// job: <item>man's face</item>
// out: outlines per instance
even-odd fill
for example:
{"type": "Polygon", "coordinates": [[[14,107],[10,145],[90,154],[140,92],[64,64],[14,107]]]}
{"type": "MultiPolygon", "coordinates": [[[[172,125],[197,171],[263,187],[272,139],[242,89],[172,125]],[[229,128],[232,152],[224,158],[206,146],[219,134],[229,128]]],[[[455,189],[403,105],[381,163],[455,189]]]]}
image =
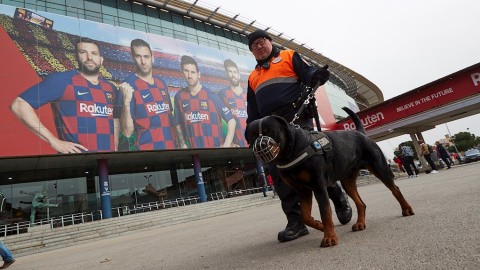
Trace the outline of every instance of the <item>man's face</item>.
{"type": "Polygon", "coordinates": [[[240,80],[240,76],[237,68],[233,67],[227,67],[226,70],[227,78],[228,76],[231,85],[236,87],[237,86],[239,85],[240,80]]]}
{"type": "Polygon", "coordinates": [[[256,60],[263,60],[267,58],[270,54],[272,51],[272,42],[268,39],[262,37],[256,40],[252,43],[251,48],[253,54],[256,60]]]}
{"type": "Polygon", "coordinates": [[[196,86],[199,82],[200,76],[200,72],[197,70],[195,65],[193,64],[186,64],[182,66],[182,72],[184,77],[186,81],[188,86],[196,86]]]}
{"type": "Polygon", "coordinates": [[[131,54],[136,66],[137,72],[141,75],[151,75],[154,58],[151,51],[150,51],[148,47],[138,47],[134,46],[132,51],[131,54]]]}
{"type": "Polygon", "coordinates": [[[98,46],[92,43],[81,42],[77,44],[77,60],[79,64],[79,70],[88,75],[98,75],[100,69],[103,63],[103,57],[101,57],[98,46]]]}

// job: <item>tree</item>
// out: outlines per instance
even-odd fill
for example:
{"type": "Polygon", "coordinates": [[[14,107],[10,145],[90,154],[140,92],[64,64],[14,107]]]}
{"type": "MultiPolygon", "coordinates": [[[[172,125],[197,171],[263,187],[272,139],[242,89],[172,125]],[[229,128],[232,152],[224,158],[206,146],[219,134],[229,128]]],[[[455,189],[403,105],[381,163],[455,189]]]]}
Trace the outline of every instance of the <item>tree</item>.
{"type": "MultiPolygon", "coordinates": [[[[479,138],[469,132],[460,132],[451,137],[456,146],[459,152],[460,151],[465,151],[474,147],[479,143],[478,139],[479,138]]],[[[456,152],[455,147],[451,146],[447,150],[451,152],[456,152]]]]}

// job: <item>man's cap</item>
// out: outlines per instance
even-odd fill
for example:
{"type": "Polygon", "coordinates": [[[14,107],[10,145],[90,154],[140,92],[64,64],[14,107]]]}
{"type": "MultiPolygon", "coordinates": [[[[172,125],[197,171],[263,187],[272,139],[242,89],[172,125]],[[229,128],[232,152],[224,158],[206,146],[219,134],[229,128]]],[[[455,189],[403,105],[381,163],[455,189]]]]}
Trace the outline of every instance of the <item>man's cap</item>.
{"type": "Polygon", "coordinates": [[[272,40],[272,39],[265,31],[261,30],[257,30],[248,35],[248,45],[250,50],[252,49],[250,48],[253,42],[258,39],[263,37],[264,38],[268,38],[266,39],[272,40]]]}

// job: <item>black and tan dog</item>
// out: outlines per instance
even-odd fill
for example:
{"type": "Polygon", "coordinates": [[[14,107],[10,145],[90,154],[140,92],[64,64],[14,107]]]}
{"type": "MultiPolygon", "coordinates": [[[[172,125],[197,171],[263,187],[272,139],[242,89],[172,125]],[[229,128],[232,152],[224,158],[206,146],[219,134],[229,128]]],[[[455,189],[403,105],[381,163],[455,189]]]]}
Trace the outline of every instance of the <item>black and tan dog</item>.
{"type": "Polygon", "coordinates": [[[333,169],[330,180],[327,176],[326,161],[325,155],[312,155],[295,166],[285,166],[285,164],[291,164],[298,160],[312,144],[310,132],[300,128],[296,128],[281,117],[275,116],[269,116],[255,121],[249,124],[245,134],[249,144],[270,144],[270,150],[279,152],[271,162],[276,165],[283,180],[298,192],[302,211],[302,220],[306,225],[324,232],[324,237],[321,243],[322,248],[339,244],[334,228],[327,190],[327,186],[331,185],[334,180],[340,180],[345,190],[355,203],[358,214],[357,222],[352,226],[353,232],[366,229],[365,217],[366,207],[359,195],[357,190],[356,179],[360,169],[368,169],[388,187],[400,204],[403,216],[414,215],[414,211],[405,199],[399,189],[394,182],[394,176],[386,162],[383,154],[378,145],[366,136],[362,123],[356,114],[347,108],[343,108],[349,115],[357,126],[357,131],[331,131],[324,133],[330,142],[332,149],[333,157],[332,161],[333,169]],[[312,202],[312,190],[319,206],[322,223],[311,218],[312,202]],[[262,139],[257,140],[259,138],[269,138],[270,142],[262,139]]]}

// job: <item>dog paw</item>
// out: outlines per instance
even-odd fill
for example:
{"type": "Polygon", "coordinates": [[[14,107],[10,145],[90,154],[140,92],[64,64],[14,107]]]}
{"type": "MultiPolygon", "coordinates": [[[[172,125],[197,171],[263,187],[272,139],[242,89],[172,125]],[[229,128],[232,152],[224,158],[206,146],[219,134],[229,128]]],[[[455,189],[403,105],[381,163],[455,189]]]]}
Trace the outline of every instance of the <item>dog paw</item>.
{"type": "Polygon", "coordinates": [[[338,240],[337,237],[333,237],[335,238],[323,238],[321,243],[321,247],[331,247],[338,244],[338,240]]]}
{"type": "Polygon", "coordinates": [[[365,229],[366,228],[366,224],[364,223],[360,223],[359,222],[355,223],[352,227],[352,230],[355,231],[360,231],[365,229]]]}
{"type": "Polygon", "coordinates": [[[410,216],[415,215],[415,214],[412,208],[405,208],[407,209],[402,209],[402,215],[405,216],[410,216]]]}

